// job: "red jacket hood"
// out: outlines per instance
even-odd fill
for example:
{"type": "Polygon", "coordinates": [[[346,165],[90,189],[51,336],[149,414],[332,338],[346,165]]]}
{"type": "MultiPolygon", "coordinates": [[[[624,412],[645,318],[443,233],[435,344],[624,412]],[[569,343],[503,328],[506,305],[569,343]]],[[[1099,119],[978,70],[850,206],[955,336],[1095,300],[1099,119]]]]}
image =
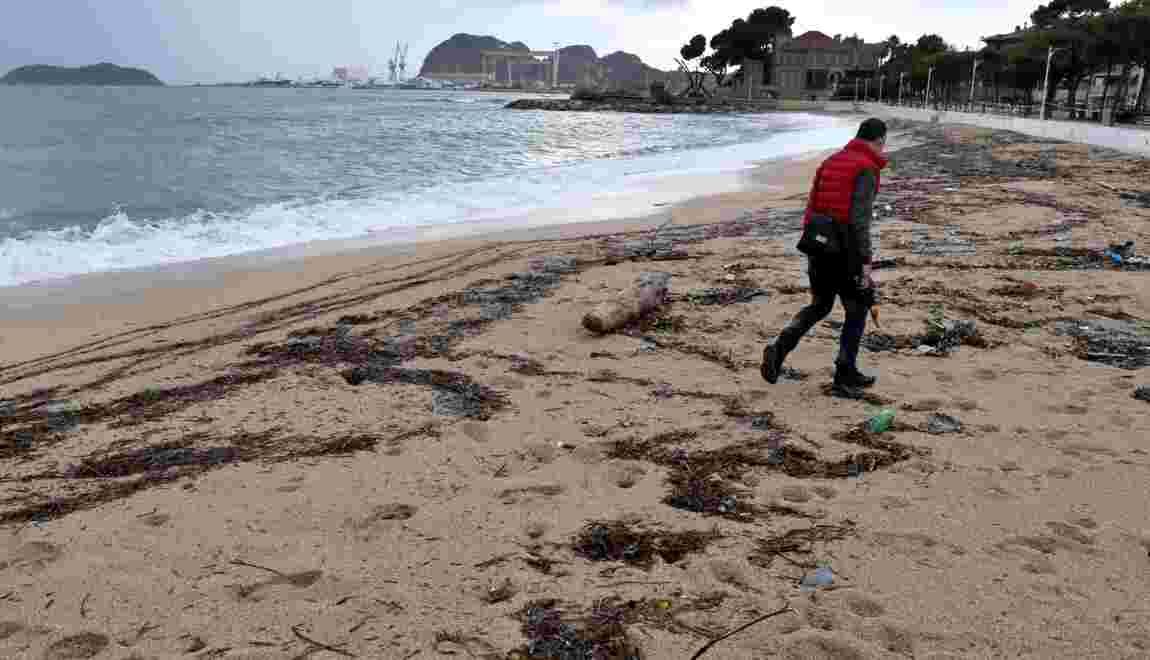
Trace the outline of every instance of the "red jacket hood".
{"type": "Polygon", "coordinates": [[[850,141],[845,147],[845,150],[859,153],[863,155],[873,162],[876,167],[880,170],[885,168],[889,161],[879,153],[867,142],[857,138],[850,141]]]}

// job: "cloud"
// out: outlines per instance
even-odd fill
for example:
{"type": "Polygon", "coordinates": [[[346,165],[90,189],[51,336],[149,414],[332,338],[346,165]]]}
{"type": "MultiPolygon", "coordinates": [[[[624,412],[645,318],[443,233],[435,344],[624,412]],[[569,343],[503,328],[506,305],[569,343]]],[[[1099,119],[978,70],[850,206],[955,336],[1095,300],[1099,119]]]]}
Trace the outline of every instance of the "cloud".
{"type": "Polygon", "coordinates": [[[607,0],[607,4],[614,7],[633,8],[649,10],[685,9],[691,5],[691,0],[607,0]]]}

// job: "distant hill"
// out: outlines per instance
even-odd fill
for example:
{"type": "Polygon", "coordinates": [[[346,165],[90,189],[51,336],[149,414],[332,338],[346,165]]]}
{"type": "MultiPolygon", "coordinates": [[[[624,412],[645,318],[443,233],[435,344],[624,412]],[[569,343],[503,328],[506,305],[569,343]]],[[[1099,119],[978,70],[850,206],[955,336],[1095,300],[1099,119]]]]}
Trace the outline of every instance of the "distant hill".
{"type": "MultiPolygon", "coordinates": [[[[641,85],[646,82],[665,81],[672,75],[644,64],[638,56],[618,51],[600,59],[594,49],[586,45],[575,45],[560,48],[558,82],[580,84],[641,85]]],[[[486,50],[504,50],[515,51],[532,50],[522,42],[505,42],[493,36],[481,36],[459,33],[439,44],[428,53],[420,70],[420,76],[483,73],[480,52],[486,50]]],[[[550,80],[549,64],[543,63],[520,63],[513,64],[512,76],[517,80],[550,80]]],[[[507,66],[500,64],[494,70],[496,82],[508,82],[507,66]]]]}
{"type": "Polygon", "coordinates": [[[14,69],[0,79],[0,84],[22,85],[123,85],[162,86],[163,82],[149,72],[141,69],[120,67],[109,63],[102,63],[95,65],[74,68],[43,65],[24,66],[14,69]]]}

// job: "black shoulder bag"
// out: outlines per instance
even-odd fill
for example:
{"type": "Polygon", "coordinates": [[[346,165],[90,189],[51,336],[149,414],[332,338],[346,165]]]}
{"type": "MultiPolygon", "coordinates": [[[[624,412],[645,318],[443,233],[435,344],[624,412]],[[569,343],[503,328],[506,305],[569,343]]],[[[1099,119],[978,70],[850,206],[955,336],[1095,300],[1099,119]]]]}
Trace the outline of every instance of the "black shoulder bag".
{"type": "Polygon", "coordinates": [[[821,257],[838,256],[844,253],[845,243],[843,233],[844,225],[825,215],[816,213],[811,215],[809,222],[804,226],[797,247],[799,251],[810,257],[821,257]]]}

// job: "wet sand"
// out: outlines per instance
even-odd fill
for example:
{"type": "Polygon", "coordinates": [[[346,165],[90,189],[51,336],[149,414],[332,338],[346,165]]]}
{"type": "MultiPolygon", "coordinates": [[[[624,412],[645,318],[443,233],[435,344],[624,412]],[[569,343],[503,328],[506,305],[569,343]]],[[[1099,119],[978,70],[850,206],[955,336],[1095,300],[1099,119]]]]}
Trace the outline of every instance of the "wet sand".
{"type": "Polygon", "coordinates": [[[18,658],[576,657],[598,651],[649,658],[687,658],[710,641],[762,615],[786,610],[713,645],[711,658],[1141,658],[1150,652],[1148,485],[1150,404],[1133,396],[1150,362],[1150,289],[1136,251],[1150,244],[1145,162],[1110,152],[969,128],[903,126],[917,145],[897,151],[879,201],[882,291],[881,328],[870,327],[862,367],[881,378],[866,401],[827,396],[840,312],[819,326],[789,359],[787,378],[770,387],[758,375],[760,349],[807,300],[803,261],[792,248],[813,163],[795,161],[769,175],[777,188],[697,200],[635,223],[617,222],[278,262],[261,268],[208,271],[192,283],[142,290],[131,281],[86,305],[65,297],[17,315],[0,347],[0,656],[18,658]],[[657,313],[614,334],[594,337],[580,326],[582,315],[652,270],[671,274],[669,299],[657,313]],[[882,407],[897,414],[889,432],[870,433],[864,423],[882,407]],[[1129,239],[1135,250],[1117,266],[1100,250],[1129,239]],[[805,591],[798,583],[822,565],[833,581],[805,591]]]}

